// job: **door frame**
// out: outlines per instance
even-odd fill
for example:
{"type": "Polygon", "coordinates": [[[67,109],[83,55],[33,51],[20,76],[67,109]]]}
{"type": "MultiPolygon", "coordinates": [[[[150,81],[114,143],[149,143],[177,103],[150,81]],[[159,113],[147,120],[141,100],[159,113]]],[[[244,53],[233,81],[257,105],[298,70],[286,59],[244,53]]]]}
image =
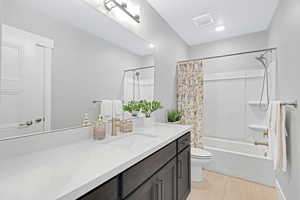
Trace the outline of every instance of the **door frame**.
{"type": "MultiPolygon", "coordinates": [[[[5,33],[5,35],[9,37],[12,36],[19,36],[27,38],[35,42],[35,45],[43,49],[44,57],[44,112],[44,131],[50,131],[51,129],[52,103],[52,52],[54,48],[54,40],[35,34],[26,31],[10,26],[3,24],[2,27],[2,33],[5,33]]],[[[3,34],[2,35],[2,45],[5,45],[6,43],[3,39],[3,34]]]]}

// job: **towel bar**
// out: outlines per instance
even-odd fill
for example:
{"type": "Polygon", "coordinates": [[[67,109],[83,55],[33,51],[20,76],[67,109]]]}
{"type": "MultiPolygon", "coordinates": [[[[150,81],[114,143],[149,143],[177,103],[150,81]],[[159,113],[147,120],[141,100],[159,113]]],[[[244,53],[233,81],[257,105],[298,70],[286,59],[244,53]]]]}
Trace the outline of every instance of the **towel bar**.
{"type": "Polygon", "coordinates": [[[102,100],[100,101],[95,100],[91,103],[95,104],[98,103],[102,103],[103,101],[102,100]]]}
{"type": "MultiPolygon", "coordinates": [[[[91,102],[94,104],[99,103],[101,103],[103,102],[103,100],[95,100],[91,102]]],[[[124,103],[124,100],[122,100],[122,103],[124,103]]]]}

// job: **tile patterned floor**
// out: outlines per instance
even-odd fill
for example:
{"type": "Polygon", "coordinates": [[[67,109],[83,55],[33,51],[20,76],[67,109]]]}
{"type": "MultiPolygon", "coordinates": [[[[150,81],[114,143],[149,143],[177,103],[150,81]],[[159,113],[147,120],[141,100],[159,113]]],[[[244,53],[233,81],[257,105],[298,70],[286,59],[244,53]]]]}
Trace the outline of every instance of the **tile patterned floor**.
{"type": "Polygon", "coordinates": [[[266,186],[251,182],[236,178],[226,176],[219,174],[213,172],[205,171],[206,181],[202,183],[192,183],[192,190],[191,194],[187,200],[277,200],[277,194],[275,188],[268,187],[266,186]]]}

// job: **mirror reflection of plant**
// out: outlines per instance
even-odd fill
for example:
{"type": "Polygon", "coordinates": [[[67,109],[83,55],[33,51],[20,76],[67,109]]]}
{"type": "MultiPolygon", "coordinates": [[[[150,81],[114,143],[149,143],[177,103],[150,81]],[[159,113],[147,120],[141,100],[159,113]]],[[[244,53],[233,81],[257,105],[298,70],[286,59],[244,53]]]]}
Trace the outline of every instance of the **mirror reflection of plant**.
{"type": "Polygon", "coordinates": [[[168,119],[168,122],[177,122],[181,120],[182,118],[182,113],[178,111],[174,110],[173,111],[169,111],[167,115],[168,119]]]}
{"type": "Polygon", "coordinates": [[[141,109],[141,102],[139,101],[129,101],[127,105],[123,105],[123,110],[128,112],[132,114],[132,116],[137,116],[141,109]]]}
{"type": "Polygon", "coordinates": [[[159,101],[153,101],[149,102],[145,100],[141,101],[141,112],[145,114],[146,118],[150,118],[152,113],[158,110],[163,108],[160,103],[159,101]]]}

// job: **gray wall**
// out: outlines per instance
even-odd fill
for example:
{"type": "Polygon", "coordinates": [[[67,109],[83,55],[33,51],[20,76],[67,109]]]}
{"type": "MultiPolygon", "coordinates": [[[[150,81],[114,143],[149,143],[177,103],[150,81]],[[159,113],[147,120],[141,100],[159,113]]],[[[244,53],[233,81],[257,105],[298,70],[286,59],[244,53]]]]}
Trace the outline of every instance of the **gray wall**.
{"type": "Polygon", "coordinates": [[[249,51],[266,48],[268,46],[267,39],[268,35],[267,32],[257,32],[259,33],[255,33],[227,39],[217,41],[203,44],[199,45],[193,46],[189,49],[189,57],[192,58],[199,58],[213,56],[228,54],[240,52],[249,51]]]}
{"type": "Polygon", "coordinates": [[[143,56],[142,59],[142,64],[140,65],[145,66],[155,66],[155,64],[153,55],[148,55],[150,56],[143,56]]]}
{"type": "Polygon", "coordinates": [[[3,3],[4,8],[3,23],[9,25],[53,39],[55,42],[55,47],[53,51],[52,82],[53,91],[52,92],[52,124],[54,129],[73,126],[80,122],[83,113],[89,112],[91,114],[95,115],[96,106],[91,103],[94,99],[115,99],[120,97],[123,74],[123,68],[128,68],[128,66],[140,66],[142,59],[138,56],[134,55],[99,38],[89,34],[67,24],[62,23],[39,13],[35,10],[31,10],[18,4],[19,0],[8,0],[3,3]]]}
{"type": "MultiPolygon", "coordinates": [[[[300,73],[300,61],[299,57],[300,37],[300,0],[281,0],[270,28],[269,37],[269,46],[278,46],[278,57],[279,67],[278,72],[279,94],[279,98],[283,100],[293,100],[295,99],[300,100],[300,91],[299,89],[300,81],[299,77],[300,73]]],[[[289,111],[287,126],[289,134],[287,143],[288,149],[288,154],[289,166],[288,173],[284,174],[279,174],[277,177],[285,195],[287,200],[293,200],[300,199],[300,171],[299,173],[300,165],[300,111],[299,108],[290,112],[289,111]]]]}
{"type": "MultiPolygon", "coordinates": [[[[0,47],[2,47],[2,38],[1,40],[2,36],[2,25],[1,27],[2,21],[3,10],[2,7],[2,0],[0,0],[0,47]]],[[[1,57],[2,53],[1,52],[2,48],[0,48],[0,78],[1,76],[1,57]]],[[[0,89],[1,87],[1,82],[0,84],[0,89]]]]}

